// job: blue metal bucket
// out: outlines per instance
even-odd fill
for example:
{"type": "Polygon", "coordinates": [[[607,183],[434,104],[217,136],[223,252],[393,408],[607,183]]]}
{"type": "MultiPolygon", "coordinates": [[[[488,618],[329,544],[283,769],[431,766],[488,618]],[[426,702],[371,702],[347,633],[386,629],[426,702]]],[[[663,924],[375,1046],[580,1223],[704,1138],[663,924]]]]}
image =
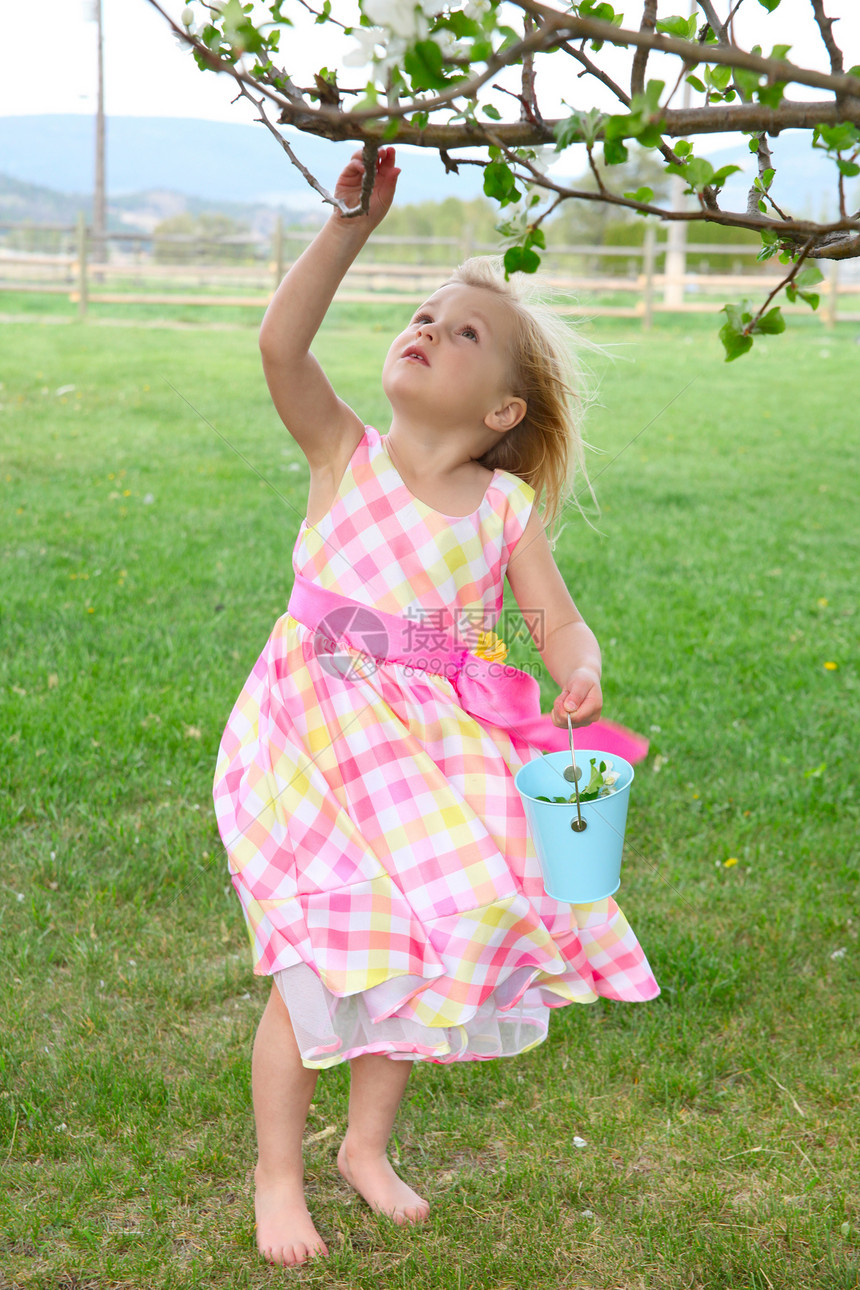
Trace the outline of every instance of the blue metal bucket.
{"type": "Polygon", "coordinates": [[[545,889],[554,899],[577,904],[599,901],[614,893],[620,885],[620,874],[630,786],[634,777],[633,767],[623,758],[598,751],[577,749],[575,762],[582,772],[579,785],[587,784],[590,773],[590,760],[610,762],[619,777],[610,795],[579,805],[586,828],[580,833],[572,828],[578,819],[576,803],[560,804],[536,800],[539,795],[551,797],[572,794],[574,785],[563,778],[564,768],[571,765],[570,753],[562,752],[544,754],[525,764],[515,775],[515,784],[520,795],[542,873],[545,889]]]}

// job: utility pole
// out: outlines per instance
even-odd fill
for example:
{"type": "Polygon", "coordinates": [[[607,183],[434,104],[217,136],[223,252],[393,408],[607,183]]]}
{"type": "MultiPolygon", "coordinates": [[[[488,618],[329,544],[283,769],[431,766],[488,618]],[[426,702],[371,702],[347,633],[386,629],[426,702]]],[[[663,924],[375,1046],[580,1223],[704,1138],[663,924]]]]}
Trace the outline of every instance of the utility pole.
{"type": "Polygon", "coordinates": [[[96,264],[104,264],[106,255],[105,136],[103,41],[102,0],[93,0],[93,19],[97,25],[97,69],[98,83],[97,100],[93,210],[93,231],[92,252],[96,264]]]}

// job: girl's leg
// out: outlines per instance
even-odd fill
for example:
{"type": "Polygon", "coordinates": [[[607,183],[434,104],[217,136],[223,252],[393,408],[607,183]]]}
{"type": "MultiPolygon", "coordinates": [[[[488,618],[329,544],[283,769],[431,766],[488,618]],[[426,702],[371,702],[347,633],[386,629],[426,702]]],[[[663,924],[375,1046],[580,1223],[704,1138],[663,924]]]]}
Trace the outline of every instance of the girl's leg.
{"type": "Polygon", "coordinates": [[[257,1243],[261,1253],[268,1261],[282,1265],[298,1264],[317,1254],[327,1254],[328,1250],[315,1228],[305,1204],[303,1181],[302,1136],[318,1073],[302,1065],[286,1006],[273,982],[270,996],[255,1037],[252,1068],[253,1101],[258,1143],[258,1161],[255,1173],[255,1199],[257,1243]]]}
{"type": "Polygon", "coordinates": [[[387,1158],[386,1149],[411,1070],[411,1061],[390,1059],[384,1055],[368,1054],[350,1061],[351,1075],[348,1130],[338,1155],[338,1167],[346,1180],[367,1202],[373,1209],[388,1215],[401,1225],[423,1221],[429,1211],[429,1205],[398,1177],[387,1158]]]}

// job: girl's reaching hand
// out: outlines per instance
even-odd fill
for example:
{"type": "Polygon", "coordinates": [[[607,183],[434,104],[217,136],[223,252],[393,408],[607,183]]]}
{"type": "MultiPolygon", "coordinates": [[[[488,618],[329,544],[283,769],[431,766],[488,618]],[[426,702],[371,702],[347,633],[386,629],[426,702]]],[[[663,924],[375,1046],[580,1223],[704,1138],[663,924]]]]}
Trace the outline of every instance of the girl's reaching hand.
{"type": "Polygon", "coordinates": [[[599,718],[602,708],[602,694],[599,675],[588,668],[580,668],[571,673],[564,688],[554,704],[551,716],[553,724],[558,727],[567,729],[567,716],[570,711],[574,727],[587,725],[599,718]]]}
{"type": "MultiPolygon", "coordinates": [[[[360,215],[347,218],[338,214],[337,218],[359,225],[366,235],[368,227],[375,228],[384,219],[392,203],[400,170],[395,165],[395,151],[393,147],[380,148],[377,155],[375,181],[367,217],[360,215]]],[[[360,149],[352,157],[340,175],[334,190],[335,197],[343,201],[350,207],[360,206],[365,170],[363,160],[363,153],[360,149]]]]}

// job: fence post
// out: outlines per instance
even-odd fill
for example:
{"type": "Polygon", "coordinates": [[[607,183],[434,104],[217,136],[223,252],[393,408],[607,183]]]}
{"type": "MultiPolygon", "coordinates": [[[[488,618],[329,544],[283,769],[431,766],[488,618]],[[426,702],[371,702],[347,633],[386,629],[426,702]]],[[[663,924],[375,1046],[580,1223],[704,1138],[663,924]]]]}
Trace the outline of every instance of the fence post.
{"type": "Polygon", "coordinates": [[[81,210],[78,215],[77,228],[77,255],[78,287],[77,294],[79,318],[83,320],[86,316],[88,304],[88,287],[87,268],[88,242],[86,218],[81,210]]]}
{"type": "Polygon", "coordinates": [[[839,260],[834,260],[830,263],[828,279],[828,286],[829,290],[827,308],[825,316],[825,325],[829,328],[835,327],[837,319],[839,270],[839,260]]]}
{"type": "Polygon", "coordinates": [[[646,224],[645,233],[642,289],[643,293],[642,310],[643,330],[650,330],[653,318],[654,278],[654,272],[656,256],[656,230],[654,225],[650,222],[646,224]]]}
{"type": "Polygon", "coordinates": [[[284,248],[283,225],[282,217],[278,215],[276,219],[274,231],[274,255],[273,259],[274,281],[274,287],[276,291],[284,275],[284,248]]]}

